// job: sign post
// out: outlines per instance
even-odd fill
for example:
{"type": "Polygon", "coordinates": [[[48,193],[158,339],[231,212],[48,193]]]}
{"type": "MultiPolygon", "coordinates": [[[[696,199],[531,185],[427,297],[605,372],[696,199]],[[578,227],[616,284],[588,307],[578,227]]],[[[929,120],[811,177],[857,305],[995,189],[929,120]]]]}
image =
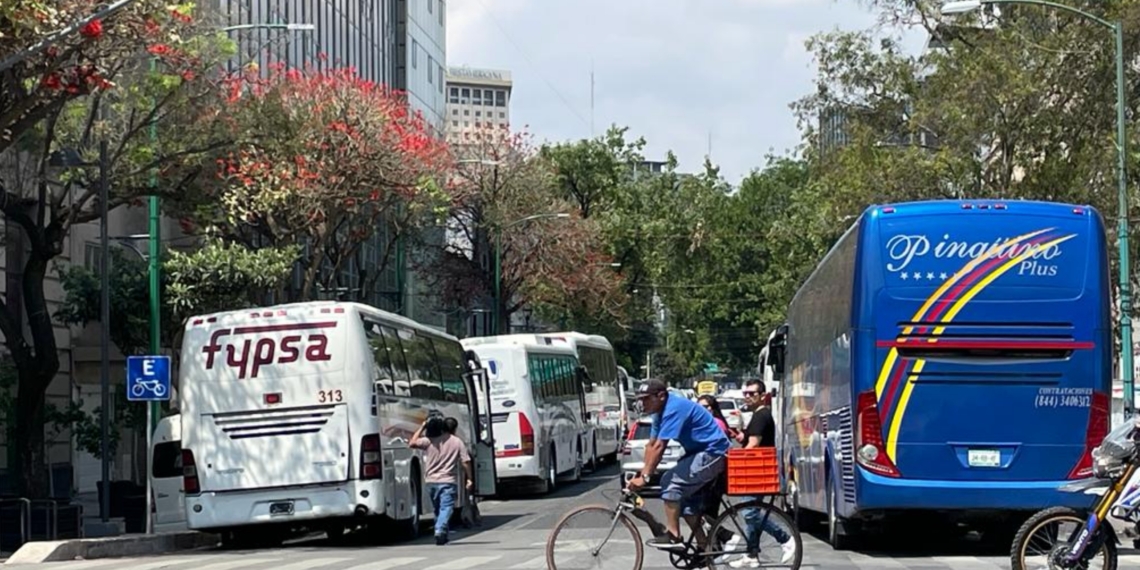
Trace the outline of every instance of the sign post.
{"type": "Polygon", "coordinates": [[[152,355],[154,356],[128,356],[126,371],[127,371],[126,386],[128,402],[147,402],[146,435],[147,469],[146,476],[146,534],[153,534],[153,518],[151,514],[153,506],[153,499],[150,476],[153,470],[152,460],[153,430],[155,402],[169,401],[171,392],[170,356],[152,355]]]}

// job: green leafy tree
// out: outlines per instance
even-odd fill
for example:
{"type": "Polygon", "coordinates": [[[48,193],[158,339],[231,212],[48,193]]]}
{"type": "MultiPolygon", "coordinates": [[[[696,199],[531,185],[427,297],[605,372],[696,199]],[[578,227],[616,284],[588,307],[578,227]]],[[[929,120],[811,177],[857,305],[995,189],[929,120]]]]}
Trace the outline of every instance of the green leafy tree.
{"type": "MultiPolygon", "coordinates": [[[[807,42],[818,63],[817,89],[793,107],[803,123],[821,211],[835,231],[821,233],[824,246],[864,208],[872,203],[939,198],[1036,199],[1094,205],[1105,217],[1113,242],[1117,217],[1114,50],[1111,34],[1101,26],[1069,14],[1038,6],[1003,6],[965,15],[940,16],[940,3],[932,0],[865,0],[885,25],[874,32],[829,32],[807,42]],[[906,29],[927,31],[934,47],[919,54],[906,54],[897,38],[906,29]]],[[[1108,19],[1124,21],[1126,58],[1140,47],[1140,2],[1133,0],[1072,0],[1066,3],[1108,19]]],[[[1127,114],[1135,116],[1139,101],[1131,71],[1125,89],[1127,114]]],[[[1137,173],[1135,154],[1128,157],[1130,203],[1135,204],[1137,173]]],[[[1116,267],[1116,248],[1109,254],[1116,267]]],[[[1129,144],[1135,149],[1135,129],[1129,144]]]]}
{"type": "Polygon", "coordinates": [[[18,0],[0,5],[0,61],[15,63],[0,72],[0,155],[5,167],[0,170],[0,205],[10,240],[24,245],[22,259],[8,262],[21,273],[21,285],[0,303],[0,331],[18,374],[13,440],[23,496],[38,498],[48,495],[45,450],[46,390],[60,368],[58,347],[44,286],[52,262],[63,253],[72,226],[97,220],[100,212],[95,170],[89,167],[53,168],[50,157],[60,149],[74,149],[87,164],[95,162],[100,140],[109,146],[110,209],[128,205],[153,192],[172,195],[184,195],[200,172],[200,158],[227,141],[215,139],[210,129],[217,114],[213,101],[214,83],[200,80],[232,52],[232,44],[208,31],[211,22],[198,18],[191,5],[141,0],[132,3],[104,19],[90,19],[91,2],[18,0]],[[51,43],[47,49],[26,51],[41,42],[51,43]],[[151,138],[152,129],[162,136],[151,138]]]}
{"type": "MultiPolygon", "coordinates": [[[[243,246],[213,241],[189,252],[169,251],[164,256],[160,294],[162,301],[162,346],[171,349],[177,363],[179,341],[186,319],[194,315],[255,306],[280,289],[289,276],[299,248],[249,250],[243,246]]],[[[145,355],[149,349],[149,325],[150,319],[148,265],[137,256],[115,247],[109,257],[111,305],[110,339],[124,355],[145,355]]],[[[54,317],[63,324],[81,326],[99,322],[101,307],[101,281],[97,272],[81,266],[59,268],[65,298],[54,317]]],[[[71,425],[79,448],[97,458],[101,456],[101,406],[88,415],[83,409],[84,403],[80,400],[61,410],[49,405],[47,415],[50,425],[71,425]]],[[[145,427],[145,405],[127,401],[124,387],[117,383],[113,389],[114,399],[112,426],[139,430],[145,427]]],[[[116,452],[120,431],[114,429],[111,433],[111,452],[116,452]]],[[[4,410],[4,400],[0,397],[0,410],[4,410]]],[[[0,394],[5,393],[4,386],[0,385],[0,394]]]]}

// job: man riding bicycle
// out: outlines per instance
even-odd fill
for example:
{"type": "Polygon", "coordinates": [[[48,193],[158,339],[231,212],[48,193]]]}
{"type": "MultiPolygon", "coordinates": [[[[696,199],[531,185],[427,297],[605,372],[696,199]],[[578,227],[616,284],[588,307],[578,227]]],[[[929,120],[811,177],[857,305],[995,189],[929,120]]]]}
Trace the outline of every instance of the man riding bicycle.
{"type": "Polygon", "coordinates": [[[680,519],[683,514],[697,537],[703,537],[701,521],[705,506],[704,491],[720,478],[726,467],[726,456],[731,444],[711,415],[696,403],[678,395],[671,394],[665,384],[658,380],[649,380],[639,387],[637,397],[645,413],[654,416],[649,440],[645,450],[645,463],[640,473],[627,483],[630,490],[636,491],[644,487],[656,469],[670,440],[677,440],[687,453],[674,468],[665,473],[661,480],[661,497],[664,501],[667,533],[650,540],[647,545],[666,550],[681,550],[685,548],[681,537],[680,519]]]}

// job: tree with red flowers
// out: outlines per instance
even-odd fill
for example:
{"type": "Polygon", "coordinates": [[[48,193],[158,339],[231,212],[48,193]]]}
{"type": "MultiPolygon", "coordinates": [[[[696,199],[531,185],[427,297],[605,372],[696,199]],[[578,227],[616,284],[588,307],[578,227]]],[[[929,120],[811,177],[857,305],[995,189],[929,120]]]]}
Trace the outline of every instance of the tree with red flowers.
{"type": "Polygon", "coordinates": [[[445,211],[450,199],[438,182],[450,161],[447,147],[418,113],[411,112],[404,94],[361,78],[351,69],[290,69],[276,64],[263,72],[254,69],[227,85],[229,96],[223,106],[226,124],[240,144],[217,156],[207,189],[196,203],[185,203],[187,221],[200,231],[255,247],[306,244],[300,260],[304,277],[300,286],[285,291],[290,300],[311,299],[325,292],[345,289],[344,274],[352,267],[361,277],[349,298],[368,298],[385,267],[393,260],[394,247],[381,247],[382,257],[368,259],[364,247],[385,223],[391,231],[383,234],[392,241],[432,221],[438,211],[445,211]]]}
{"type": "Polygon", "coordinates": [[[613,314],[620,303],[620,280],[612,270],[597,222],[583,218],[574,204],[558,195],[552,164],[540,157],[529,136],[497,127],[473,131],[452,146],[456,165],[449,183],[455,198],[449,217],[449,232],[452,238],[427,267],[431,286],[442,292],[447,303],[469,310],[491,302],[495,287],[495,235],[501,239],[500,299],[496,310],[501,329],[505,332],[511,316],[526,306],[547,314],[560,314],[579,309],[596,314],[613,314]],[[568,214],[567,218],[552,217],[521,221],[528,217],[545,214],[568,214]]]}
{"type": "Polygon", "coordinates": [[[196,17],[190,5],[173,5],[157,0],[137,0],[111,13],[84,0],[6,0],[0,3],[0,153],[0,209],[7,227],[18,232],[24,247],[22,267],[10,267],[21,274],[21,286],[0,300],[0,331],[19,375],[14,432],[22,495],[34,498],[47,496],[44,431],[46,390],[60,369],[59,352],[44,283],[55,270],[53,263],[64,251],[70,228],[100,218],[97,163],[99,143],[105,140],[109,150],[110,208],[129,205],[152,191],[151,180],[157,180],[156,191],[168,195],[184,193],[202,170],[201,159],[226,143],[220,131],[211,131],[214,83],[199,80],[233,53],[232,44],[209,32],[213,25],[196,17]],[[49,158],[63,150],[87,165],[55,166],[49,158]],[[152,70],[147,51],[158,57],[152,70]]]}

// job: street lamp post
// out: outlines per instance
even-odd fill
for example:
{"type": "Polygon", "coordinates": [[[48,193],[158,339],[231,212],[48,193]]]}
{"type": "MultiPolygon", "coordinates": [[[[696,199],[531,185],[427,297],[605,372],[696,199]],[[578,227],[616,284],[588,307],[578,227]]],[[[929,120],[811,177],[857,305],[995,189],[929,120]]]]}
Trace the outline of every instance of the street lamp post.
{"type": "Polygon", "coordinates": [[[495,257],[494,264],[495,268],[494,279],[494,301],[495,305],[492,313],[493,321],[493,330],[496,335],[501,334],[500,326],[501,314],[501,242],[502,230],[527,222],[542,219],[563,219],[571,217],[566,213],[545,213],[543,214],[537,214],[518,219],[496,229],[495,248],[495,257]]]}
{"type": "Polygon", "coordinates": [[[964,0],[945,3],[941,10],[943,14],[959,14],[977,10],[986,5],[1017,4],[1041,6],[1070,13],[1100,25],[1112,31],[1115,45],[1116,90],[1117,102],[1117,125],[1118,215],[1117,232],[1119,252],[1120,329],[1121,343],[1123,398],[1123,407],[1125,418],[1131,417],[1134,412],[1135,394],[1132,345],[1131,294],[1129,262],[1128,207],[1126,168],[1127,140],[1126,142],[1123,30],[1121,21],[1112,22],[1080,9],[1048,0],[964,0]]]}

